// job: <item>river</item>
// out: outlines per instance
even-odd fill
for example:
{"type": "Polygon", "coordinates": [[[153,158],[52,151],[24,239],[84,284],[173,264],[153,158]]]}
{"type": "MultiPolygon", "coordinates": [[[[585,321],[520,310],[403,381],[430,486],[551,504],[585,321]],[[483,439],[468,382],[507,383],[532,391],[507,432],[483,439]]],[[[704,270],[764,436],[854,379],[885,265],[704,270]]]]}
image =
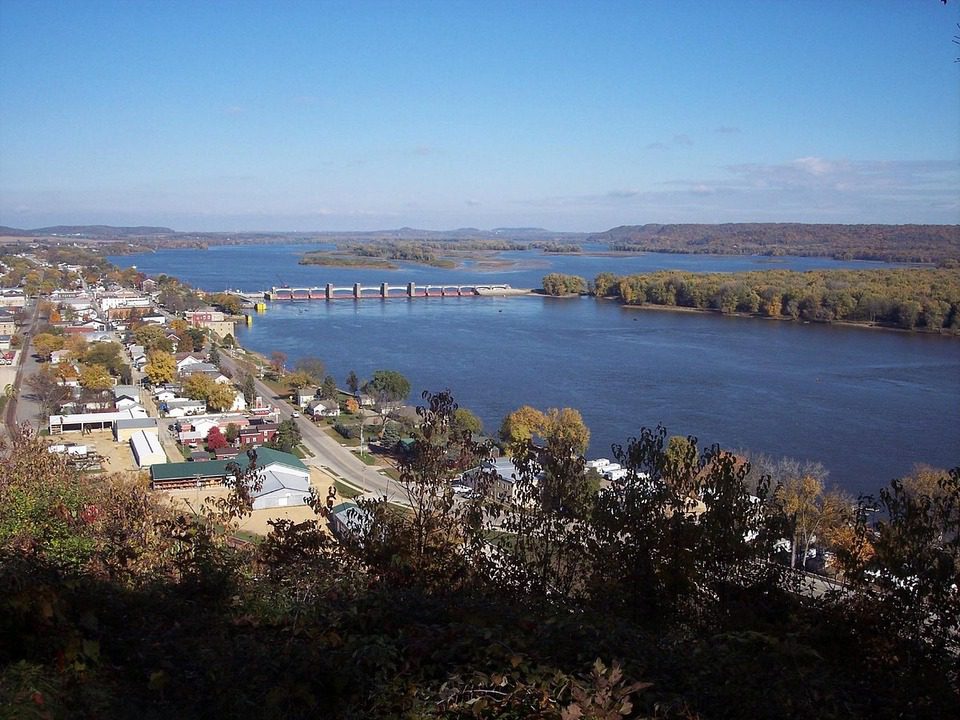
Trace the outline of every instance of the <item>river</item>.
{"type": "MultiPolygon", "coordinates": [[[[873,492],[920,461],[945,468],[960,463],[960,343],[956,338],[667,311],[628,309],[607,301],[537,297],[378,299],[273,303],[247,327],[237,326],[240,343],[259,352],[284,351],[292,362],[305,355],[320,357],[341,384],[351,369],[364,378],[377,369],[396,369],[410,378],[415,392],[451,388],[460,404],[473,410],[493,433],[506,413],[526,403],[540,408],[569,406],[579,409],[592,432],[590,456],[609,456],[612,443],[624,443],[643,426],[665,425],[670,433],[696,435],[701,442],[819,461],[830,470],[830,481],[852,493],[873,492]]],[[[296,265],[299,255],[318,246],[277,245],[273,246],[221,246],[207,250],[173,250],[110,258],[120,266],[135,265],[148,274],[168,273],[205,290],[263,289],[273,285],[433,282],[507,282],[518,288],[536,286],[547,271],[570,272],[589,278],[604,270],[620,273],[673,269],[692,271],[733,271],[774,267],[792,269],[877,267],[874,263],[833,261],[822,258],[775,258],[653,254],[634,256],[552,256],[537,252],[499,253],[498,259],[517,263],[509,268],[446,270],[405,265],[394,271],[296,265]]]]}

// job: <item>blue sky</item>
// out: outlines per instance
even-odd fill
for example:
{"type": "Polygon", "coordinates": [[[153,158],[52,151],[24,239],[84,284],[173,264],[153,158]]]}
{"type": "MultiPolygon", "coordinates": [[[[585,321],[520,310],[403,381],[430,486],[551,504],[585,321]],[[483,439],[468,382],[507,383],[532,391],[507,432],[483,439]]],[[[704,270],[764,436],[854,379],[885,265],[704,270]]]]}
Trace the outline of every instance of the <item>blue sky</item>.
{"type": "Polygon", "coordinates": [[[731,222],[960,223],[960,77],[958,0],[818,0],[571,2],[96,2],[0,0],[0,224],[22,227],[85,223],[167,225],[179,230],[321,230],[535,226],[579,232],[649,222],[731,222]]]}

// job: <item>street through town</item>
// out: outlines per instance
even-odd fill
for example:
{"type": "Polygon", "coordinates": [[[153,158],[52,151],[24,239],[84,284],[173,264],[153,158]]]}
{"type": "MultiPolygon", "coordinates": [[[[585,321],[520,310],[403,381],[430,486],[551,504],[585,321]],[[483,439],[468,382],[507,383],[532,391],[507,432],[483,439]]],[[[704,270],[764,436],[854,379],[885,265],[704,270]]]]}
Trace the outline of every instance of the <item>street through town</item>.
{"type": "MultiPolygon", "coordinates": [[[[377,467],[365,465],[350,449],[342,445],[307,418],[301,416],[296,420],[302,436],[302,445],[313,455],[303,459],[304,463],[321,469],[375,497],[385,497],[390,503],[407,504],[406,493],[397,482],[382,474],[377,467]]],[[[280,421],[292,418],[293,409],[267,385],[255,377],[255,392],[277,408],[280,421]]],[[[221,365],[237,378],[241,371],[234,352],[221,349],[221,365]]]]}

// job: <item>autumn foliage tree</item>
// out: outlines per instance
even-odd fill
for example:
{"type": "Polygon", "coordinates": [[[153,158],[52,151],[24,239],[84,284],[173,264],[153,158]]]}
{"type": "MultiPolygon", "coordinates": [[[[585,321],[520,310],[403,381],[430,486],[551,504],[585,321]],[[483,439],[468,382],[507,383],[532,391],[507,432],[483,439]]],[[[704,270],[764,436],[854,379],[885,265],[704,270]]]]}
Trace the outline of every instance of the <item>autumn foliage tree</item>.
{"type": "Polygon", "coordinates": [[[811,544],[818,534],[825,535],[842,522],[844,509],[852,506],[853,502],[845,498],[836,491],[827,491],[821,479],[808,474],[788,478],[785,484],[777,489],[776,499],[788,522],[791,533],[791,567],[797,566],[798,560],[801,570],[805,567],[811,544]]]}
{"type": "Polygon", "coordinates": [[[587,283],[582,277],[557,273],[551,273],[543,277],[542,283],[543,289],[546,294],[556,296],[572,294],[581,294],[587,292],[587,283]]]}
{"type": "Polygon", "coordinates": [[[53,352],[64,348],[64,340],[63,336],[46,333],[40,333],[35,335],[32,341],[32,345],[40,359],[49,361],[53,352]]]}
{"type": "Polygon", "coordinates": [[[189,376],[183,385],[183,390],[187,397],[205,402],[210,410],[217,412],[230,408],[235,399],[236,392],[229,383],[219,383],[203,373],[194,373],[189,376]]]}
{"type": "Polygon", "coordinates": [[[108,390],[114,386],[114,380],[106,368],[100,365],[93,365],[85,366],[81,369],[79,381],[81,387],[85,390],[96,392],[100,392],[108,390]]]}
{"type": "Polygon", "coordinates": [[[229,444],[227,439],[217,426],[212,426],[209,431],[206,438],[206,445],[208,450],[213,451],[227,447],[229,444]]]}
{"type": "Polygon", "coordinates": [[[148,361],[144,368],[145,373],[153,385],[157,385],[172,382],[176,375],[176,361],[172,354],[159,350],[155,350],[148,353],[147,357],[148,361]]]}

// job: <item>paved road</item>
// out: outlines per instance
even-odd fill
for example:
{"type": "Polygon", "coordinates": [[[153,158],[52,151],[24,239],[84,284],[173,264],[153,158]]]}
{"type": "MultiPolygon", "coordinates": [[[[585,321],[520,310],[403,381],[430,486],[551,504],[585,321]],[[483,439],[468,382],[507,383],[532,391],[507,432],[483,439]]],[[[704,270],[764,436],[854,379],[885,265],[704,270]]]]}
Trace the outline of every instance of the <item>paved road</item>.
{"type": "Polygon", "coordinates": [[[39,364],[30,351],[31,344],[39,317],[39,300],[28,301],[25,311],[30,316],[29,325],[21,330],[22,345],[20,355],[20,361],[14,383],[14,393],[6,408],[5,424],[9,427],[14,424],[29,422],[33,428],[38,429],[39,405],[32,397],[27,397],[28,391],[24,384],[26,379],[37,372],[39,368],[39,364]]]}
{"type": "MultiPolygon", "coordinates": [[[[349,450],[308,419],[301,417],[296,421],[300,430],[304,445],[314,456],[303,459],[305,463],[328,471],[378,497],[386,497],[388,501],[406,504],[406,495],[401,487],[393,480],[379,473],[377,468],[366,465],[349,450]]],[[[284,399],[276,396],[275,392],[260,380],[255,379],[256,393],[262,397],[270,400],[272,405],[279,409],[280,419],[284,420],[292,417],[293,410],[284,399]]],[[[234,378],[239,377],[240,370],[237,365],[235,356],[229,351],[221,350],[220,355],[222,366],[234,373],[234,378]]]]}

